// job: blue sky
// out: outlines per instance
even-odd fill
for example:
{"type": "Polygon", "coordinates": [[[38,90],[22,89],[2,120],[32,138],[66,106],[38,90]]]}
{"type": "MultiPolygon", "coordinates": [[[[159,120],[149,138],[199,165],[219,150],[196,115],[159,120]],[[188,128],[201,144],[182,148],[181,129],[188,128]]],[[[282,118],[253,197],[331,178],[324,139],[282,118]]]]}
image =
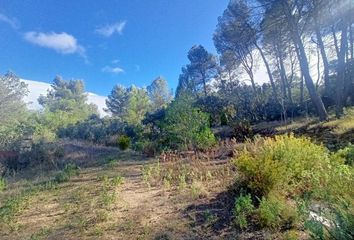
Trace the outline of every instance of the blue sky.
{"type": "Polygon", "coordinates": [[[94,0],[1,0],[0,7],[0,69],[1,75],[10,69],[22,78],[46,82],[51,82],[56,75],[60,75],[67,79],[84,79],[88,91],[103,95],[107,95],[115,84],[146,86],[155,78],[160,75],[164,76],[168,81],[171,89],[176,87],[181,67],[188,63],[187,52],[195,44],[202,44],[210,51],[215,53],[212,38],[218,18],[227,6],[229,0],[94,0]]]}

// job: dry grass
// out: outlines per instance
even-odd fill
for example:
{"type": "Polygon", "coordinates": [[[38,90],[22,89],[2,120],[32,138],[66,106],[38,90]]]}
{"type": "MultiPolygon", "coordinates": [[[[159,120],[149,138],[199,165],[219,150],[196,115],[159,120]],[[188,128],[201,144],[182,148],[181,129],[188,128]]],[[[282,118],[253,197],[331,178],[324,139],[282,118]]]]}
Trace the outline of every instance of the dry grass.
{"type": "MultiPolygon", "coordinates": [[[[0,193],[0,217],[8,218],[8,221],[0,221],[0,239],[189,239],[194,239],[198,237],[215,234],[212,229],[193,229],[196,219],[188,216],[195,214],[191,211],[185,212],[188,206],[208,201],[221,192],[225,191],[226,187],[232,179],[231,174],[226,171],[224,167],[211,164],[203,167],[187,163],[170,163],[160,164],[132,153],[119,153],[115,158],[98,159],[96,164],[87,164],[88,167],[82,167],[78,176],[73,176],[66,182],[51,184],[56,172],[41,173],[39,177],[32,177],[33,180],[25,180],[20,174],[8,179],[9,183],[6,190],[0,193]],[[143,169],[154,169],[154,173],[150,176],[151,185],[144,181],[143,169]],[[163,178],[166,173],[171,171],[173,176],[169,188],[163,178]],[[3,212],[9,199],[17,200],[9,205],[14,211],[3,212]],[[160,173],[155,173],[158,165],[160,173]],[[186,171],[183,180],[182,171],[186,171]]],[[[23,173],[29,179],[28,173],[23,173]]],[[[205,209],[206,214],[210,211],[205,209]]]]}
{"type": "Polygon", "coordinates": [[[333,129],[332,132],[338,135],[341,135],[354,130],[354,109],[352,108],[348,109],[346,109],[345,114],[342,118],[333,120],[323,124],[324,127],[328,127],[333,129]]]}

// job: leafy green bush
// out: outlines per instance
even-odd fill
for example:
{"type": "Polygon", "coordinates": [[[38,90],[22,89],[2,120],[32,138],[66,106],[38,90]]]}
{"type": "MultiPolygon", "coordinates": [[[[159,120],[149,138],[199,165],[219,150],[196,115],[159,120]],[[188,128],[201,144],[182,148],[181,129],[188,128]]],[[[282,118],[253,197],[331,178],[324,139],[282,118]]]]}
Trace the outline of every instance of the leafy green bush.
{"type": "Polygon", "coordinates": [[[276,199],[270,200],[263,197],[261,201],[258,209],[260,221],[263,226],[275,228],[273,227],[279,227],[281,224],[281,211],[283,207],[280,202],[275,200],[276,199]]]}
{"type": "Polygon", "coordinates": [[[198,133],[197,133],[195,138],[198,146],[198,148],[203,149],[207,149],[215,145],[217,141],[214,135],[209,127],[205,127],[198,133]]]}
{"type": "Polygon", "coordinates": [[[348,239],[348,236],[353,236],[354,222],[354,169],[344,163],[350,151],[346,149],[335,154],[331,154],[325,147],[313,143],[308,139],[303,137],[299,138],[291,136],[277,136],[273,138],[256,138],[254,142],[246,144],[245,150],[235,160],[235,164],[240,174],[241,179],[249,190],[253,199],[258,199],[256,212],[259,220],[259,224],[265,227],[276,229],[289,229],[300,226],[308,218],[311,206],[315,203],[325,209],[315,213],[335,227],[328,228],[323,221],[312,219],[306,222],[305,226],[315,238],[323,239],[322,234],[327,239],[337,235],[336,239],[348,239]]]}
{"type": "Polygon", "coordinates": [[[126,135],[122,135],[118,137],[118,145],[121,150],[125,150],[129,148],[131,143],[131,139],[127,136],[126,135]]]}
{"type": "Polygon", "coordinates": [[[164,140],[164,145],[172,149],[186,150],[187,149],[206,149],[210,147],[216,143],[215,138],[213,134],[210,129],[209,115],[203,112],[199,109],[192,106],[190,102],[185,99],[178,99],[171,104],[166,110],[165,117],[162,122],[161,127],[162,132],[161,136],[163,136],[164,140]]]}
{"type": "Polygon", "coordinates": [[[236,200],[235,203],[234,210],[233,208],[234,221],[236,225],[243,229],[248,227],[248,219],[253,213],[255,208],[252,202],[251,195],[249,194],[245,195],[241,194],[236,200]]]}
{"type": "Polygon", "coordinates": [[[152,141],[144,140],[143,141],[139,141],[134,144],[134,150],[142,153],[149,157],[151,157],[155,156],[157,152],[158,152],[160,147],[156,141],[152,141]]]}
{"type": "Polygon", "coordinates": [[[296,208],[292,206],[280,197],[273,197],[269,196],[268,198],[263,197],[260,202],[258,209],[258,215],[261,225],[266,227],[273,228],[278,228],[282,226],[292,227],[294,223],[295,223],[299,220],[296,208]]]}
{"type": "Polygon", "coordinates": [[[235,163],[241,174],[245,178],[248,183],[248,187],[253,190],[255,194],[259,197],[265,196],[272,191],[278,191],[285,195],[300,195],[311,191],[321,185],[324,176],[320,175],[324,171],[329,170],[330,165],[329,152],[322,146],[313,144],[308,138],[296,138],[292,135],[288,136],[276,136],[275,139],[270,138],[258,139],[252,144],[236,159],[235,163]]]}
{"type": "Polygon", "coordinates": [[[0,178],[0,192],[6,189],[6,180],[4,178],[0,178]]]}
{"type": "Polygon", "coordinates": [[[335,154],[339,157],[343,158],[345,163],[346,164],[350,166],[354,166],[354,145],[350,144],[350,145],[343,149],[340,150],[335,154]]]}

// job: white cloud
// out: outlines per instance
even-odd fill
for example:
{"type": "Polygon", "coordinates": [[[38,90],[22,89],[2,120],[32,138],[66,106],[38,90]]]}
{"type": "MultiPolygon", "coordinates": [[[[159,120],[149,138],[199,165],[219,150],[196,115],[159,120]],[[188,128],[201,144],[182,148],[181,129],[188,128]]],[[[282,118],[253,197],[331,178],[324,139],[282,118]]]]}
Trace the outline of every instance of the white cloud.
{"type": "Polygon", "coordinates": [[[52,49],[59,53],[64,54],[72,54],[77,53],[86,59],[85,54],[85,49],[81,46],[78,43],[77,39],[73,36],[64,32],[60,33],[50,32],[51,33],[36,32],[33,31],[25,33],[24,38],[29,42],[36,45],[47,48],[52,49]]]}
{"type": "Polygon", "coordinates": [[[102,72],[111,73],[117,74],[122,73],[124,73],[124,69],[123,69],[119,67],[116,67],[106,66],[102,68],[102,72]]]}
{"type": "Polygon", "coordinates": [[[106,108],[106,103],[107,97],[98,95],[93,93],[88,92],[87,95],[87,101],[88,103],[92,103],[98,106],[98,110],[101,116],[105,116],[109,114],[103,110],[106,108]]]}
{"type": "Polygon", "coordinates": [[[19,22],[14,18],[7,17],[6,15],[0,13],[0,22],[3,22],[7,24],[13,28],[14,29],[18,29],[19,27],[19,22]]]}
{"type": "MultiPolygon", "coordinates": [[[[29,92],[27,96],[25,96],[24,100],[27,104],[28,108],[32,110],[39,110],[43,107],[37,101],[40,95],[44,95],[52,88],[50,84],[42,82],[36,81],[20,79],[28,85],[28,88],[29,92]]],[[[108,97],[98,95],[94,93],[88,92],[87,93],[87,101],[88,103],[92,103],[98,106],[98,110],[101,116],[104,116],[109,115],[103,109],[107,107],[105,102],[107,98],[108,97]]]]}
{"type": "Polygon", "coordinates": [[[122,22],[118,22],[111,24],[109,24],[105,26],[98,28],[95,31],[96,33],[101,35],[105,37],[109,37],[113,35],[115,33],[122,34],[127,22],[128,21],[120,21],[122,22]]]}

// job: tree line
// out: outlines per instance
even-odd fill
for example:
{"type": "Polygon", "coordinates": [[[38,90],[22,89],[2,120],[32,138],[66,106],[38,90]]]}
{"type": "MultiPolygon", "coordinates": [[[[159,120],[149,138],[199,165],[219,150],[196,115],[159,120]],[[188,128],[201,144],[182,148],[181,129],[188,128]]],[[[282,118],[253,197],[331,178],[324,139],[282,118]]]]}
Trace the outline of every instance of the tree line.
{"type": "Polygon", "coordinates": [[[192,95],[197,99],[209,96],[216,96],[229,103],[239,114],[247,110],[242,108],[250,108],[259,116],[247,116],[243,117],[252,120],[270,120],[275,117],[284,119],[312,111],[322,120],[326,120],[328,116],[328,110],[334,108],[337,118],[343,114],[343,108],[353,104],[353,41],[354,5],[353,1],[341,0],[298,0],[294,1],[268,0],[232,0],[222,15],[218,18],[218,22],[213,38],[219,56],[214,56],[206,51],[202,46],[194,46],[188,54],[189,64],[182,68],[177,91],[177,98],[182,92],[192,95]],[[260,85],[256,82],[264,79],[255,79],[255,73],[259,65],[263,65],[267,72],[267,83],[260,85]],[[244,103],[247,96],[251,96],[251,102],[244,103]],[[313,64],[317,65],[315,70],[311,70],[313,64]],[[249,84],[245,85],[244,75],[249,84]],[[315,79],[313,72],[316,72],[317,79],[315,79]]]}
{"type": "Polygon", "coordinates": [[[80,139],[107,144],[114,144],[118,135],[125,135],[131,138],[135,148],[153,152],[168,149],[203,149],[212,146],[216,140],[210,128],[242,122],[255,123],[263,121],[282,120],[286,121],[298,116],[313,115],[318,116],[322,121],[328,119],[329,113],[334,112],[338,118],[343,114],[343,109],[354,104],[354,60],[353,42],[354,2],[349,0],[231,0],[224,12],[219,18],[213,38],[218,55],[211,54],[201,45],[194,45],[187,54],[189,63],[182,67],[174,97],[164,77],[157,77],[147,88],[118,85],[114,86],[106,101],[106,110],[109,116],[102,118],[98,116],[97,106],[88,104],[83,82],[79,80],[65,80],[60,77],[55,77],[50,91],[37,100],[44,108],[40,111],[28,111],[23,100],[28,91],[25,84],[11,72],[0,77],[0,148],[11,148],[22,135],[32,135],[36,140],[43,139],[51,141],[61,137],[80,139]],[[255,75],[262,64],[268,74],[261,79],[255,75]]]}

